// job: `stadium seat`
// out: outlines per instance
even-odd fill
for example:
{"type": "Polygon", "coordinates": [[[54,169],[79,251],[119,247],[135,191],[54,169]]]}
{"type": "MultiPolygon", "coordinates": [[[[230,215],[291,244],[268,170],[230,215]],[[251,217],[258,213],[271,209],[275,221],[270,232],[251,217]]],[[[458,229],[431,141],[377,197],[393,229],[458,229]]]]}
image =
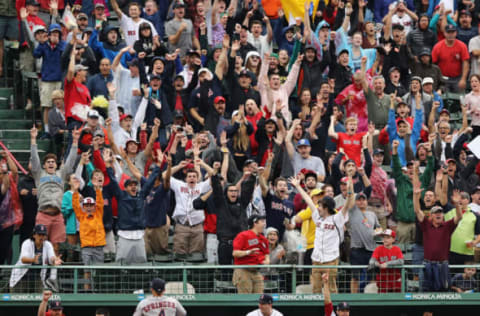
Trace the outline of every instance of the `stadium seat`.
{"type": "MultiPolygon", "coordinates": [[[[165,294],[184,294],[183,289],[183,283],[181,282],[167,282],[165,286],[165,294]]],[[[187,294],[195,294],[195,288],[189,283],[187,283],[187,294]]]]}

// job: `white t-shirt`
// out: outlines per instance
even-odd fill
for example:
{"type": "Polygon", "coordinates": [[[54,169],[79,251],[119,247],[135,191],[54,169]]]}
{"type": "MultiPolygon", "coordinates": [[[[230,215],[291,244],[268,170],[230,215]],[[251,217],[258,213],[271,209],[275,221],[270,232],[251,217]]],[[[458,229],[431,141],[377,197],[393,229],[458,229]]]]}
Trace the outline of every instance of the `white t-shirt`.
{"type": "Polygon", "coordinates": [[[135,41],[139,39],[139,27],[141,23],[145,22],[149,24],[151,28],[153,38],[158,35],[158,34],[155,28],[152,23],[145,19],[141,18],[135,23],[131,18],[124,14],[120,18],[120,26],[124,34],[125,40],[127,46],[134,45],[135,41]]]}
{"type": "Polygon", "coordinates": [[[264,54],[268,52],[269,53],[271,52],[271,48],[270,44],[267,40],[267,35],[261,35],[257,38],[255,38],[251,32],[247,32],[247,41],[253,45],[257,50],[260,54],[260,56],[264,56],[264,54]]]}
{"type": "Polygon", "coordinates": [[[117,88],[115,94],[115,99],[118,105],[123,107],[126,114],[131,114],[134,118],[142,98],[141,96],[133,96],[132,90],[141,90],[139,77],[132,77],[129,69],[125,69],[120,63],[115,70],[114,75],[114,81],[117,88]]]}
{"type": "Polygon", "coordinates": [[[407,14],[406,13],[401,17],[400,17],[396,14],[395,13],[392,17],[392,25],[398,24],[403,26],[404,28],[404,32],[405,36],[412,30],[413,26],[413,21],[411,17],[407,14]]]}
{"type": "Polygon", "coordinates": [[[165,316],[184,316],[187,314],[185,310],[178,300],[170,297],[161,296],[161,297],[152,296],[144,299],[138,304],[133,316],[158,316],[160,315],[165,316]]]}
{"type": "MultiPolygon", "coordinates": [[[[257,309],[247,314],[246,316],[263,316],[263,315],[260,310],[261,309],[257,309]]],[[[283,314],[277,310],[275,309],[273,309],[271,315],[269,316],[283,316],[283,314]]]]}
{"type": "Polygon", "coordinates": [[[312,212],[312,218],[316,226],[314,248],[311,258],[313,261],[322,263],[332,261],[339,257],[340,253],[339,251],[340,239],[341,235],[343,238],[344,226],[348,219],[348,213],[344,216],[342,212],[339,212],[334,215],[331,215],[325,218],[320,217],[319,212],[312,212]]]}
{"type": "MultiPolygon", "coordinates": [[[[476,36],[471,39],[470,40],[468,46],[469,52],[471,53],[475,50],[479,50],[480,48],[480,35],[476,36]]],[[[472,55],[471,62],[471,73],[478,74],[480,71],[480,58],[472,55]]]]}
{"type": "Polygon", "coordinates": [[[191,226],[199,224],[203,222],[205,218],[204,211],[202,210],[197,210],[193,208],[193,201],[201,195],[201,194],[210,190],[210,179],[197,183],[193,189],[188,186],[187,183],[171,177],[170,181],[170,185],[175,194],[176,206],[172,217],[178,222],[183,225],[191,225],[191,226]]]}

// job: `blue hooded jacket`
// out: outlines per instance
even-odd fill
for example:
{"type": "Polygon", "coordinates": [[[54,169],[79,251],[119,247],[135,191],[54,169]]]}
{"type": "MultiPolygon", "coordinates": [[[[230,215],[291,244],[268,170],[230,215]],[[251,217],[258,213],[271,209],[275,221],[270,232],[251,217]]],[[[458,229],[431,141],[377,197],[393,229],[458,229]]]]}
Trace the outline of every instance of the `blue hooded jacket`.
{"type": "MultiPolygon", "coordinates": [[[[62,81],[62,70],[59,65],[61,58],[62,54],[65,50],[66,44],[63,40],[60,39],[59,43],[54,46],[50,45],[50,40],[38,45],[33,52],[33,56],[36,58],[43,58],[42,63],[41,73],[42,81],[47,82],[51,82],[62,81]]],[[[50,34],[55,31],[61,32],[61,26],[55,23],[50,25],[48,33],[50,34]]]]}

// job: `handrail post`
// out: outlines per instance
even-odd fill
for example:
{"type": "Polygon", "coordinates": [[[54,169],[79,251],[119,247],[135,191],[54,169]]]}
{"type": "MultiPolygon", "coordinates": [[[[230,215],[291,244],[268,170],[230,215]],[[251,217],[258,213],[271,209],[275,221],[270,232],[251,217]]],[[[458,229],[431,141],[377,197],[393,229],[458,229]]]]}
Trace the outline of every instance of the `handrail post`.
{"type": "Polygon", "coordinates": [[[297,275],[296,274],[297,270],[296,272],[296,267],[297,266],[293,265],[292,270],[292,279],[291,283],[292,289],[292,294],[296,294],[296,283],[297,285],[296,279],[297,275]]]}
{"type": "Polygon", "coordinates": [[[187,272],[186,268],[183,268],[182,271],[182,276],[183,290],[183,294],[187,294],[187,272]]]}
{"type": "Polygon", "coordinates": [[[73,275],[74,279],[74,284],[73,284],[74,286],[73,293],[76,294],[78,293],[78,269],[76,268],[74,268],[74,277],[73,275]]]}
{"type": "Polygon", "coordinates": [[[406,281],[407,281],[405,277],[406,275],[405,271],[405,267],[403,266],[402,265],[401,272],[401,292],[404,293],[405,293],[405,287],[406,281]]]}

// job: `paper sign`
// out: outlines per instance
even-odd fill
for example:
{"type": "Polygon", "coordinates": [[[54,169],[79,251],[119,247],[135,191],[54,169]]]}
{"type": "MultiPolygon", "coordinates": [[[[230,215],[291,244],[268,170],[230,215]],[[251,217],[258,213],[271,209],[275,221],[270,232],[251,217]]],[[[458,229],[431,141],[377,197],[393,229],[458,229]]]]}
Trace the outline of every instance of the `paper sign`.
{"type": "Polygon", "coordinates": [[[476,156],[476,158],[480,159],[480,136],[477,136],[476,138],[469,143],[468,144],[467,146],[472,153],[476,156]]]}

